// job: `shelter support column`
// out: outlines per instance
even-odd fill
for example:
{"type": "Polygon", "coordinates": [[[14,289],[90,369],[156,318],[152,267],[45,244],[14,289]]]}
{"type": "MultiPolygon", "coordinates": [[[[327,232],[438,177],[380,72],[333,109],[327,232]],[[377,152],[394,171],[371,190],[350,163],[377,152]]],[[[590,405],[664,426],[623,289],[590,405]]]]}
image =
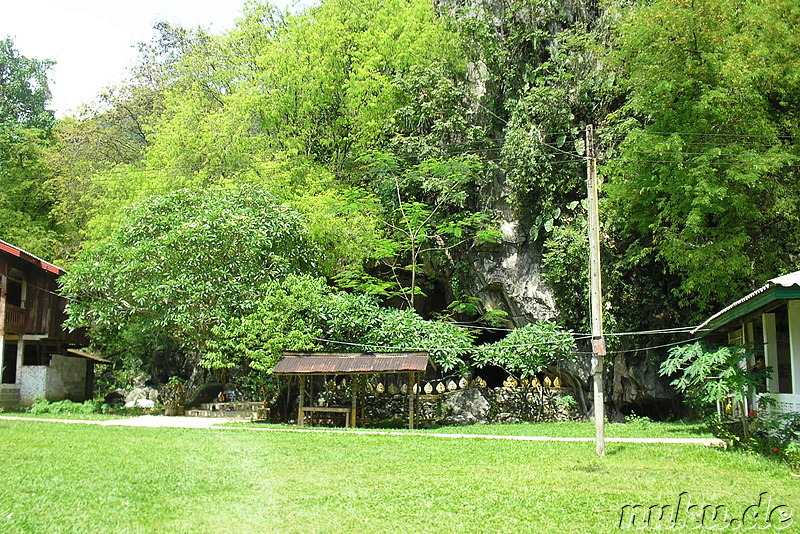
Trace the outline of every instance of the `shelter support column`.
{"type": "Polygon", "coordinates": [[[4,356],[5,328],[6,303],[7,281],[6,275],[0,273],[0,384],[2,381],[3,368],[5,367],[4,356]]]}
{"type": "Polygon", "coordinates": [[[305,376],[300,375],[299,395],[298,408],[297,425],[301,427],[304,426],[304,416],[303,412],[305,397],[305,390],[306,380],[305,376]]]}
{"type": "Polygon", "coordinates": [[[414,377],[415,373],[408,373],[408,389],[409,419],[409,429],[412,430],[414,429],[415,410],[415,397],[413,389],[414,383],[414,377]]]}
{"type": "Polygon", "coordinates": [[[789,300],[787,303],[788,312],[789,334],[791,360],[792,393],[796,395],[800,394],[800,300],[789,300]]]}
{"type": "Polygon", "coordinates": [[[21,375],[20,370],[23,364],[24,358],[24,349],[25,343],[22,335],[20,335],[17,345],[16,364],[16,374],[15,385],[21,385],[21,375]]]}
{"type": "Polygon", "coordinates": [[[350,426],[354,428],[357,426],[357,394],[359,386],[357,380],[360,378],[356,375],[351,375],[351,382],[352,392],[351,403],[350,426]]]}
{"type": "Polygon", "coordinates": [[[772,376],[767,379],[767,391],[771,393],[779,393],[779,385],[777,377],[778,359],[778,354],[776,320],[774,313],[763,313],[762,317],[765,364],[773,370],[772,376]]]}

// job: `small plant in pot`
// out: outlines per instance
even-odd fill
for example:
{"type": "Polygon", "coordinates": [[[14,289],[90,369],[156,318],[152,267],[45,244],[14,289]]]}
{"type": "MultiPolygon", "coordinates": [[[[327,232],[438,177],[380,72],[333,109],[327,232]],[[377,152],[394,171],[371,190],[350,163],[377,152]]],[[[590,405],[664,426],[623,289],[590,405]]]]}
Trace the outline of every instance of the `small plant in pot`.
{"type": "Polygon", "coordinates": [[[180,404],[184,399],[186,381],[179,376],[173,376],[168,381],[162,391],[162,396],[165,409],[165,415],[170,416],[184,415],[184,407],[180,404]]]}

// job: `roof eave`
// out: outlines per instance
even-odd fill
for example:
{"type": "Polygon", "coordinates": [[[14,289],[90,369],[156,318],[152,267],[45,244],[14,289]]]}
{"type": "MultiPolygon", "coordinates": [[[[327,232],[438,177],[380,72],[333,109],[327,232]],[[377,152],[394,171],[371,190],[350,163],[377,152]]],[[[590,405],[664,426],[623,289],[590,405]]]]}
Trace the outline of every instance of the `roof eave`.
{"type": "Polygon", "coordinates": [[[718,312],[692,331],[693,334],[699,334],[699,337],[703,337],[771,303],[778,300],[800,299],[800,286],[785,286],[769,283],[729,306],[718,312]]]}

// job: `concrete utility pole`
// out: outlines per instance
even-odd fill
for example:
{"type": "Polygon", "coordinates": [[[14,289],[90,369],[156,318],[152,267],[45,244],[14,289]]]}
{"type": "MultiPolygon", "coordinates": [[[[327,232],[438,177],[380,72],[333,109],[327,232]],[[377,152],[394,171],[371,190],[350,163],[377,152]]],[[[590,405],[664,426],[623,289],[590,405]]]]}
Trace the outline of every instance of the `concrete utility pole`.
{"type": "Polygon", "coordinates": [[[592,326],[592,347],[593,351],[592,360],[594,395],[594,412],[596,435],[596,453],[600,456],[605,456],[604,405],[604,385],[603,374],[606,351],[605,341],[603,336],[600,250],[597,176],[593,126],[589,124],[586,128],[586,144],[588,207],[590,265],[591,322],[592,326]]]}

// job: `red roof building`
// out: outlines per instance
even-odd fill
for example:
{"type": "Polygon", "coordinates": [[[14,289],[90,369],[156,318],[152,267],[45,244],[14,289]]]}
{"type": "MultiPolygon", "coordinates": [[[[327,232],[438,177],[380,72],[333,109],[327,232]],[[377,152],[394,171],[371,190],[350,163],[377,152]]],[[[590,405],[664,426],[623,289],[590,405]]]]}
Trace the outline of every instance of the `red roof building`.
{"type": "Polygon", "coordinates": [[[84,400],[91,397],[93,366],[88,359],[68,354],[68,349],[86,345],[85,331],[68,332],[62,327],[65,317],[66,299],[59,295],[57,279],[64,270],[0,239],[0,407],[30,404],[35,396],[42,396],[52,400],[68,398],[72,400],[84,400]]]}

